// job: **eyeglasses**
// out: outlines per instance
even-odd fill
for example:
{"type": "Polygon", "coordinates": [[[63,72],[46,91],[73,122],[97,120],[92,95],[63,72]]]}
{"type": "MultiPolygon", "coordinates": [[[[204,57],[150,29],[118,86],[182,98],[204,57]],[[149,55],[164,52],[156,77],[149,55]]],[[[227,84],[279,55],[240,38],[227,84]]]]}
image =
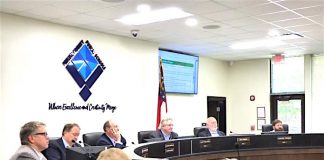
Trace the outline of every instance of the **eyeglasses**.
{"type": "Polygon", "coordinates": [[[48,133],[46,132],[39,132],[41,133],[36,133],[33,135],[39,135],[48,136],[48,133]]]}

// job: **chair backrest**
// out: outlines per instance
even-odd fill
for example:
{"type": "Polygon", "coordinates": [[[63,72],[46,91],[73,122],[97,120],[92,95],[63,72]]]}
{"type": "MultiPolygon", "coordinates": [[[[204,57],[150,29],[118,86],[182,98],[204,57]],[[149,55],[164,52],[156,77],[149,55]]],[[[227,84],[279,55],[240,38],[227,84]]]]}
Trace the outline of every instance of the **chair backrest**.
{"type": "Polygon", "coordinates": [[[154,132],[156,132],[156,130],[148,130],[146,131],[139,131],[137,136],[138,138],[138,143],[141,144],[139,143],[143,143],[148,142],[144,139],[150,139],[150,135],[154,132]]]}
{"type": "Polygon", "coordinates": [[[87,133],[83,134],[83,141],[86,145],[95,146],[96,146],[96,144],[98,140],[103,133],[104,132],[90,132],[92,133],[87,133]]]}
{"type": "Polygon", "coordinates": [[[198,137],[198,133],[202,131],[207,129],[207,127],[203,126],[205,127],[195,127],[193,131],[194,133],[194,137],[198,137]]]}
{"type": "MultiPolygon", "coordinates": [[[[269,132],[273,130],[272,124],[266,124],[262,125],[262,132],[269,132]]],[[[289,131],[289,127],[288,124],[283,124],[283,127],[284,131],[289,131]]]]}

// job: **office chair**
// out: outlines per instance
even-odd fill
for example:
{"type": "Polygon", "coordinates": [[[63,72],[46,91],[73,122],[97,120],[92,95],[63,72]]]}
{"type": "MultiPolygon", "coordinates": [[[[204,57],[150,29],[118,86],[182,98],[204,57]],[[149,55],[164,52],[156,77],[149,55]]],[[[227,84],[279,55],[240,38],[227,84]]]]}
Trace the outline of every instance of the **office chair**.
{"type": "Polygon", "coordinates": [[[207,127],[195,127],[193,131],[194,133],[194,137],[198,137],[198,133],[199,133],[207,129],[207,127]]]}
{"type": "Polygon", "coordinates": [[[150,139],[150,134],[152,134],[152,133],[157,131],[153,130],[148,130],[146,131],[139,131],[137,136],[138,138],[138,143],[141,144],[139,143],[144,143],[148,141],[144,139],[150,139]]]}
{"type": "Polygon", "coordinates": [[[103,133],[104,132],[90,132],[92,133],[87,133],[83,134],[82,139],[83,137],[83,141],[85,145],[96,146],[96,144],[98,140],[103,133]]]}
{"type": "MultiPolygon", "coordinates": [[[[262,125],[262,132],[269,132],[273,130],[272,124],[266,124],[262,125]]],[[[289,131],[289,127],[288,124],[283,124],[283,127],[284,131],[289,131]]]]}

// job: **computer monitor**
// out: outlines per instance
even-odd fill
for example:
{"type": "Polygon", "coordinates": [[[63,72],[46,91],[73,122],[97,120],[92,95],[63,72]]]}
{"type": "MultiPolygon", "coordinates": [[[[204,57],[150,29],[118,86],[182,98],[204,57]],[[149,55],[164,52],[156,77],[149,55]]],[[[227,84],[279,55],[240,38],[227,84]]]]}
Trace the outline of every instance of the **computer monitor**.
{"type": "Polygon", "coordinates": [[[96,160],[96,159],[100,153],[102,151],[110,147],[111,146],[88,146],[84,147],[77,147],[67,148],[66,155],[66,159],[69,160],[96,160]]]}

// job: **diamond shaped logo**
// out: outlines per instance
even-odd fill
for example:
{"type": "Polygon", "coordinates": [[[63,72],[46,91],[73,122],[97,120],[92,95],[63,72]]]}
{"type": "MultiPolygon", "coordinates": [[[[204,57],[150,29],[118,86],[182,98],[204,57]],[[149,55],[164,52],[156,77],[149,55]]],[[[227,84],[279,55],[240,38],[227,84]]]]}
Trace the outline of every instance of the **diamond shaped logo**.
{"type": "Polygon", "coordinates": [[[83,40],[81,40],[77,46],[75,48],[67,57],[63,62],[63,64],[72,77],[81,89],[80,93],[79,94],[85,102],[86,101],[88,100],[92,93],[91,93],[90,89],[95,82],[103,72],[105,68],[105,67],[98,55],[94,53],[94,51],[89,41],[83,42],[83,40]]]}

